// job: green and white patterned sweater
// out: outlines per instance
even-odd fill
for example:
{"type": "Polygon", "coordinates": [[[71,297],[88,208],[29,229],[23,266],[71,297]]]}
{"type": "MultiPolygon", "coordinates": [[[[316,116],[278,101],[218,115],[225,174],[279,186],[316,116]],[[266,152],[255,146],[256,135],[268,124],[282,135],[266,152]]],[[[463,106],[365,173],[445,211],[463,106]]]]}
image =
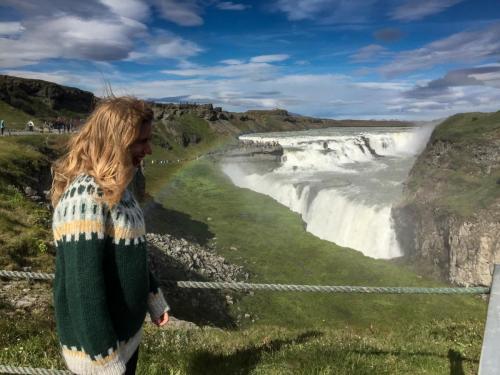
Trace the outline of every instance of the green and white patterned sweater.
{"type": "Polygon", "coordinates": [[[142,327],[147,310],[153,319],[159,318],[168,308],[158,284],[148,269],[144,218],[141,208],[131,193],[127,189],[120,202],[111,209],[96,197],[103,194],[92,176],[80,175],[66,189],[55,208],[53,219],[53,230],[57,253],[54,298],[57,328],[63,355],[69,369],[76,374],[103,374],[116,375],[124,373],[126,363],[138,347],[142,333],[142,327]]]}

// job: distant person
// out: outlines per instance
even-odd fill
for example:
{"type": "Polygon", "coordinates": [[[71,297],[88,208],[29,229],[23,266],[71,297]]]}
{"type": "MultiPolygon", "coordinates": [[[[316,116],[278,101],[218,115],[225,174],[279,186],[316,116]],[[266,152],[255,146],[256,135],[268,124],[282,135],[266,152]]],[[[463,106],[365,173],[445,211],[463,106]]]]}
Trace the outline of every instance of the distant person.
{"type": "Polygon", "coordinates": [[[29,122],[28,120],[27,126],[29,131],[32,132],[34,131],[34,124],[32,120],[30,120],[29,122]]]}
{"type": "Polygon", "coordinates": [[[111,97],[101,101],[78,133],[73,134],[68,146],[68,152],[53,164],[53,182],[51,192],[51,200],[54,207],[53,230],[56,249],[56,270],[54,286],[54,301],[57,330],[64,358],[69,369],[75,374],[134,374],[138,357],[138,350],[145,316],[148,311],[152,321],[160,327],[169,321],[168,306],[157,282],[148,269],[144,219],[142,210],[132,193],[127,188],[145,156],[151,153],[151,140],[153,111],[147,103],[131,97],[111,97]]]}
{"type": "Polygon", "coordinates": [[[4,120],[2,119],[0,119],[0,130],[1,136],[4,136],[4,133],[6,125],[4,120]]]}

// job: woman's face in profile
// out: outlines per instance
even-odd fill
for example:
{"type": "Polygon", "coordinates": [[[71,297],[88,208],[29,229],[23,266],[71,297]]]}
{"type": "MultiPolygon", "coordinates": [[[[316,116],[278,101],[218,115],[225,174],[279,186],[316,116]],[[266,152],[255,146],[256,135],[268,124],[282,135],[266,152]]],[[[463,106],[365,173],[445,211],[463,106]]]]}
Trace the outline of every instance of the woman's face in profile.
{"type": "Polygon", "coordinates": [[[151,140],[152,136],[152,127],[151,123],[146,123],[141,126],[140,134],[135,142],[130,146],[130,150],[134,167],[138,167],[146,155],[150,155],[152,152],[151,140]]]}

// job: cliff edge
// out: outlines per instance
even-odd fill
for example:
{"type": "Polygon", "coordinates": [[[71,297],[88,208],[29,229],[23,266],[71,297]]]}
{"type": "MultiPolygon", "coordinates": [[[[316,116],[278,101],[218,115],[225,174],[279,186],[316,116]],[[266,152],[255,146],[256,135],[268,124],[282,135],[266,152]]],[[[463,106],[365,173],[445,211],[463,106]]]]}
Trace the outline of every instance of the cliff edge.
{"type": "Polygon", "coordinates": [[[471,113],[454,115],[443,122],[435,129],[426,148],[417,160],[409,175],[404,191],[402,201],[392,209],[398,238],[405,252],[406,260],[426,269],[432,273],[459,285],[490,285],[493,263],[500,263],[500,111],[495,113],[471,113]]]}

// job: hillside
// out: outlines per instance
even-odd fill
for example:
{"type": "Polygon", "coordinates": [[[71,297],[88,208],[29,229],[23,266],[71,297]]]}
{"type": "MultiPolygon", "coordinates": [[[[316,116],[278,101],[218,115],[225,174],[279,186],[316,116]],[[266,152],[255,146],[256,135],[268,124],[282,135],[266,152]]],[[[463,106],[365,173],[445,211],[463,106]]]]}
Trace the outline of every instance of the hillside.
{"type": "Polygon", "coordinates": [[[436,128],[425,150],[419,157],[410,173],[402,202],[393,212],[400,238],[404,244],[408,259],[412,262],[417,262],[435,274],[458,284],[490,284],[492,265],[499,262],[500,236],[500,134],[500,112],[494,113],[473,113],[461,114],[450,117],[436,128]]]}
{"type": "MultiPolygon", "coordinates": [[[[41,80],[27,79],[4,75],[0,75],[0,103],[5,103],[11,107],[25,113],[27,115],[36,119],[54,118],[59,116],[70,117],[84,117],[90,112],[94,104],[95,98],[92,93],[75,88],[59,85],[54,83],[41,80]]],[[[0,108],[0,116],[3,116],[4,104],[0,108]]],[[[16,124],[13,118],[12,124],[16,124]]]]}

